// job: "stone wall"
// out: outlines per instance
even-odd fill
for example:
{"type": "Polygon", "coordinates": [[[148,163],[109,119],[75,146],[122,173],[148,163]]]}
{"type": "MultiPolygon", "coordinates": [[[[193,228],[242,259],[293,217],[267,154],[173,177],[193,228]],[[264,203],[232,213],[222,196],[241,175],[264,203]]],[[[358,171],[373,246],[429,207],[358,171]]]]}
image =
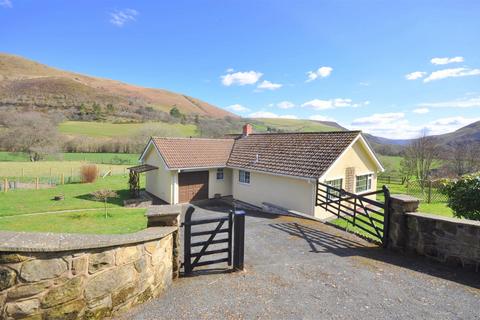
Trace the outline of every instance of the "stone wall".
{"type": "MultiPolygon", "coordinates": [[[[174,274],[173,267],[174,235],[177,236],[178,228],[166,227],[162,228],[149,228],[136,234],[111,236],[110,242],[121,242],[122,236],[125,243],[106,247],[102,239],[109,239],[108,236],[91,236],[91,244],[86,239],[82,245],[89,248],[94,241],[100,248],[79,249],[64,251],[61,247],[76,246],[70,242],[81,242],[79,235],[65,235],[39,234],[32,236],[38,238],[45,235],[45,245],[42,252],[37,249],[17,244],[17,251],[13,251],[12,245],[16,241],[4,242],[0,247],[0,319],[100,319],[117,314],[133,306],[157,296],[170,286],[174,274]],[[53,242],[56,247],[52,247],[53,242]]],[[[10,234],[1,233],[0,241],[10,234]]],[[[28,237],[29,234],[23,233],[19,236],[28,237]]]]}
{"type": "Polygon", "coordinates": [[[429,214],[416,212],[419,202],[417,199],[407,196],[392,196],[391,201],[391,208],[389,238],[389,242],[388,246],[393,249],[421,255],[442,263],[474,270],[480,272],[480,222],[462,219],[450,218],[429,214]]]}

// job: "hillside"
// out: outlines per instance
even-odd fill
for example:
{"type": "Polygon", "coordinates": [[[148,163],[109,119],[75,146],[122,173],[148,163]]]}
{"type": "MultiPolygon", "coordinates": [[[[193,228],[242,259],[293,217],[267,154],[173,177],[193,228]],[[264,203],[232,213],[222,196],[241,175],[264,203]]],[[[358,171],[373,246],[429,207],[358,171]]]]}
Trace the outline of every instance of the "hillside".
{"type": "Polygon", "coordinates": [[[480,120],[471,124],[461,128],[453,132],[440,135],[434,136],[438,141],[441,144],[453,146],[457,144],[480,143],[480,120]]]}
{"type": "Polygon", "coordinates": [[[204,116],[211,118],[222,118],[226,116],[237,117],[236,115],[193,97],[161,89],[146,88],[108,79],[98,78],[56,69],[18,56],[0,53],[0,106],[9,107],[27,107],[34,106],[42,108],[53,108],[59,110],[71,108],[79,108],[83,105],[87,107],[97,103],[102,108],[106,108],[109,104],[116,113],[116,117],[120,114],[126,115],[130,112],[138,112],[142,107],[165,112],[169,112],[172,107],[177,107],[183,114],[204,116]]]}
{"type": "Polygon", "coordinates": [[[255,119],[250,119],[253,124],[256,131],[262,132],[270,130],[276,130],[286,132],[304,132],[327,131],[336,131],[347,130],[334,122],[326,122],[310,120],[294,119],[265,118],[257,118],[255,119]]]}

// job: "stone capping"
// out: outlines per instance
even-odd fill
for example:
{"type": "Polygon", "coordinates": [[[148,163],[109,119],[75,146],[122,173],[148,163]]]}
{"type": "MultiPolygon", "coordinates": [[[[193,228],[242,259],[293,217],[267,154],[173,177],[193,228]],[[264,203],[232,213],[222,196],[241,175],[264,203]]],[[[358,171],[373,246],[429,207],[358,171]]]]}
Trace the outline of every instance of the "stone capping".
{"type": "Polygon", "coordinates": [[[177,226],[168,226],[166,227],[151,227],[134,233],[126,234],[112,234],[108,235],[86,234],[45,233],[21,232],[0,232],[0,252],[56,252],[113,247],[146,242],[161,239],[178,230],[177,226]]]}
{"type": "Polygon", "coordinates": [[[480,221],[470,220],[457,218],[445,217],[443,216],[426,213],[416,212],[407,212],[404,214],[408,215],[413,216],[420,218],[428,219],[437,221],[441,221],[451,223],[459,224],[468,226],[479,227],[480,229],[480,221]]]}

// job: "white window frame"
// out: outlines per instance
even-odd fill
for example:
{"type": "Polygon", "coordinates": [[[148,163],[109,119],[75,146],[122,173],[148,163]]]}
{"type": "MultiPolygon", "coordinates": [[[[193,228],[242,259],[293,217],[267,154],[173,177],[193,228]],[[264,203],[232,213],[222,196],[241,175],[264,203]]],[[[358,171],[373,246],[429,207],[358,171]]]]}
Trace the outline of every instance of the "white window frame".
{"type": "Polygon", "coordinates": [[[221,181],[225,180],[224,179],[224,168],[217,168],[216,175],[216,180],[221,181]],[[219,174],[221,174],[221,178],[219,178],[219,174]]]}
{"type": "Polygon", "coordinates": [[[251,172],[249,171],[243,170],[239,170],[239,183],[249,185],[251,181],[251,172]],[[248,175],[248,180],[247,178],[248,175]],[[243,180],[242,178],[243,176],[243,180]]]}
{"type": "Polygon", "coordinates": [[[373,184],[373,178],[374,174],[372,173],[365,173],[367,174],[357,175],[355,178],[355,193],[359,194],[368,192],[372,190],[373,184]],[[366,188],[367,189],[358,191],[358,179],[362,177],[366,177],[366,188]]]}
{"type": "MultiPolygon", "coordinates": [[[[327,180],[323,182],[328,185],[338,189],[342,189],[343,187],[343,178],[336,178],[338,179],[327,180]],[[339,181],[340,183],[340,185],[336,185],[338,184],[339,181]]],[[[340,195],[339,192],[332,190],[331,189],[327,187],[327,199],[330,200],[334,200],[338,199],[340,195]]]]}

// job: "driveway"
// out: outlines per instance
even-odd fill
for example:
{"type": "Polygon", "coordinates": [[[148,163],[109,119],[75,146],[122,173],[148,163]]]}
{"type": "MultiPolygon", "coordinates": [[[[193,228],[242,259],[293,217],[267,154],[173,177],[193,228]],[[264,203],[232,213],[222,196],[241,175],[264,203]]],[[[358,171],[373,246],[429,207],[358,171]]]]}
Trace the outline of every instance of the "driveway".
{"type": "MultiPolygon", "coordinates": [[[[389,252],[355,236],[319,222],[290,217],[261,214],[250,212],[246,219],[245,272],[225,273],[223,269],[202,270],[195,276],[176,280],[171,288],[160,297],[137,307],[119,319],[364,319],[368,318],[375,319],[480,319],[480,274],[470,273],[457,269],[452,269],[415,257],[409,257],[389,252]]],[[[196,212],[197,216],[210,214],[196,212]]],[[[217,206],[208,208],[223,210],[217,206]]]]}

